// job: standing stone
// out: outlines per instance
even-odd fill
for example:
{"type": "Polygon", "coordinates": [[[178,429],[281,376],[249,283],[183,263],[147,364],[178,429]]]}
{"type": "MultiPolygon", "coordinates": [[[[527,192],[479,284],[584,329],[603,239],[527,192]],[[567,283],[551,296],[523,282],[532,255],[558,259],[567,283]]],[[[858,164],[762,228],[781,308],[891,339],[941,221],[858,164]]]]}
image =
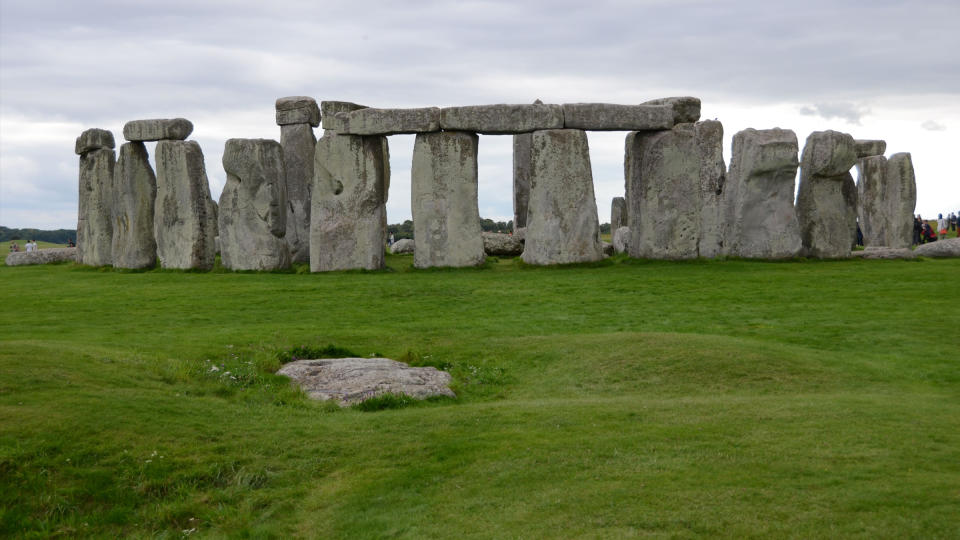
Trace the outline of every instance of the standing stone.
{"type": "Polygon", "coordinates": [[[625,198],[621,197],[615,197],[612,199],[611,212],[611,218],[610,222],[611,228],[611,233],[615,232],[618,228],[627,226],[627,204],[625,198]]]}
{"type": "Polygon", "coordinates": [[[905,248],[910,246],[912,242],[913,214],[916,202],[916,184],[910,153],[900,153],[894,155],[888,160],[882,156],[870,156],[858,160],[858,213],[865,246],[881,246],[893,248],[905,248]]]}
{"type": "Polygon", "coordinates": [[[157,244],[157,252],[162,268],[211,270],[215,261],[215,238],[217,234],[214,205],[211,197],[201,149],[197,141],[177,141],[161,140],[156,145],[157,185],[157,195],[154,217],[154,231],[157,244]]]}
{"type": "Polygon", "coordinates": [[[221,256],[224,267],[235,270],[273,270],[290,267],[290,254],[285,238],[287,228],[286,217],[286,184],[284,180],[284,157],[281,145],[275,141],[266,139],[230,139],[226,141],[222,161],[227,178],[219,203],[219,233],[221,256]]]}
{"type": "Polygon", "coordinates": [[[530,180],[532,169],[531,153],[532,149],[532,133],[524,133],[513,136],[513,200],[514,216],[513,227],[514,231],[527,226],[527,214],[530,192],[530,180]]]}
{"type": "Polygon", "coordinates": [[[157,191],[156,176],[150,164],[147,149],[141,141],[122,144],[114,173],[114,213],[112,251],[113,266],[117,268],[143,269],[155,267],[157,260],[157,247],[154,232],[154,207],[157,191]]]}
{"type": "Polygon", "coordinates": [[[628,253],[629,251],[630,231],[628,226],[622,226],[614,230],[612,237],[612,242],[615,253],[628,253]]]}
{"type": "Polygon", "coordinates": [[[483,263],[485,259],[478,206],[477,152],[479,139],[476,133],[452,132],[417,134],[413,155],[411,180],[412,210],[414,226],[414,266],[419,268],[476,266],[483,263]]]}
{"type": "Polygon", "coordinates": [[[77,263],[99,267],[112,264],[113,177],[115,164],[114,139],[112,133],[107,130],[93,128],[85,131],[76,139],[75,152],[80,155],[77,239],[77,263]]]}
{"type": "Polygon", "coordinates": [[[354,269],[379,269],[384,267],[384,247],[386,243],[386,214],[385,207],[390,179],[388,147],[386,137],[377,136],[340,135],[328,129],[317,143],[315,151],[314,178],[311,206],[310,263],[312,272],[354,269]]]}
{"type": "Polygon", "coordinates": [[[700,163],[699,183],[700,187],[700,222],[698,244],[698,256],[710,258],[720,255],[723,249],[722,202],[726,179],[726,167],[723,157],[723,125],[717,120],[700,121],[694,124],[697,155],[700,163]]]}
{"type": "Polygon", "coordinates": [[[627,138],[625,165],[628,176],[628,225],[630,229],[629,253],[632,258],[684,259],[697,257],[701,223],[700,179],[701,167],[696,141],[696,130],[693,124],[679,124],[670,130],[654,132],[638,132],[627,138]]]}
{"type": "Polygon", "coordinates": [[[287,203],[285,240],[288,246],[292,262],[301,263],[309,262],[309,234],[310,228],[311,188],[314,175],[314,154],[316,139],[312,128],[319,120],[319,110],[315,101],[311,98],[298,96],[277,99],[276,105],[278,119],[287,123],[280,124],[285,174],[287,203]],[[288,114],[290,110],[307,111],[301,114],[307,121],[296,123],[289,123],[293,118],[288,114]]]}
{"type": "Polygon", "coordinates": [[[819,258],[848,258],[856,238],[857,206],[857,188],[849,171],[857,160],[854,139],[848,134],[829,130],[821,132],[814,132],[807,138],[800,163],[801,173],[796,208],[804,252],[809,256],[819,258]]]}
{"type": "Polygon", "coordinates": [[[525,263],[542,265],[597,261],[603,258],[599,237],[599,226],[587,137],[583,130],[553,129],[534,132],[532,138],[532,174],[523,259],[525,263]]]}
{"type": "Polygon", "coordinates": [[[802,248],[799,227],[794,208],[795,179],[798,166],[798,141],[794,131],[774,128],[767,130],[747,129],[734,134],[730,167],[724,192],[724,251],[731,255],[750,258],[788,258],[797,256],[802,248]]]}

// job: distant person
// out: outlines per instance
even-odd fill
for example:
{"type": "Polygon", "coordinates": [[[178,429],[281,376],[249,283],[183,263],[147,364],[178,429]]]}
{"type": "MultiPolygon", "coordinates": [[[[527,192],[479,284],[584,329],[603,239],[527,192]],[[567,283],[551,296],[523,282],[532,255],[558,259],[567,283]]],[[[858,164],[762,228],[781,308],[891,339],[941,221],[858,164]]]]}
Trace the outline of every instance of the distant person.
{"type": "Polygon", "coordinates": [[[76,247],[74,241],[71,239],[69,239],[67,245],[67,247],[76,247]]]}
{"type": "Polygon", "coordinates": [[[930,224],[926,222],[923,223],[922,243],[928,243],[937,241],[937,236],[930,224]]]}
{"type": "Polygon", "coordinates": [[[913,245],[918,245],[921,243],[923,228],[923,224],[921,216],[918,214],[915,218],[913,225],[913,245]]]}
{"type": "Polygon", "coordinates": [[[947,219],[944,218],[942,213],[938,214],[937,227],[938,233],[940,238],[946,238],[948,227],[947,219]]]}
{"type": "Polygon", "coordinates": [[[957,215],[953,212],[951,212],[949,216],[949,222],[950,230],[955,232],[957,227],[957,215]]]}
{"type": "Polygon", "coordinates": [[[864,246],[864,237],[862,231],[860,227],[859,222],[857,222],[856,229],[856,246],[860,246],[860,247],[864,246]]]}

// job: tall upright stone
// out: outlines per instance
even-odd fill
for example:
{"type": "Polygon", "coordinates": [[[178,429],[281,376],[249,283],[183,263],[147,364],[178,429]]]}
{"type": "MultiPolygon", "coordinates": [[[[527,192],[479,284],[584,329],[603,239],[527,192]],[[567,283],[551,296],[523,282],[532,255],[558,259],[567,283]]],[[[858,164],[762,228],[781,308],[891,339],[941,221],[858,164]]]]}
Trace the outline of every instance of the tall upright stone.
{"type": "Polygon", "coordinates": [[[717,120],[698,121],[694,125],[696,150],[700,165],[699,181],[700,217],[698,244],[698,257],[711,258],[720,255],[723,249],[722,202],[726,179],[726,167],[723,157],[723,125],[717,120]]]}
{"type": "Polygon", "coordinates": [[[857,236],[857,187],[849,170],[857,161],[856,145],[851,135],[829,130],[812,132],[803,147],[803,155],[800,159],[800,186],[797,192],[797,220],[800,225],[800,234],[804,253],[811,257],[835,259],[849,257],[857,236]]]}
{"type": "Polygon", "coordinates": [[[301,96],[293,96],[276,99],[277,122],[281,129],[281,144],[283,151],[286,189],[286,230],[285,239],[293,262],[302,263],[309,262],[309,237],[312,182],[314,174],[314,154],[316,138],[312,129],[320,123],[320,112],[316,101],[312,98],[301,96]]]}
{"type": "Polygon", "coordinates": [[[915,177],[910,153],[900,153],[892,155],[889,160],[879,155],[863,157],[857,161],[858,177],[858,213],[865,246],[885,246],[895,248],[909,247],[912,242],[913,214],[916,202],[916,190],[915,177]]]}
{"type": "Polygon", "coordinates": [[[625,167],[628,175],[628,225],[630,229],[629,253],[631,257],[666,259],[685,259],[697,257],[701,223],[700,179],[701,165],[696,142],[696,130],[693,124],[677,124],[672,130],[631,133],[627,140],[625,167]]]}
{"type": "Polygon", "coordinates": [[[603,257],[599,236],[599,226],[587,137],[585,131],[569,129],[553,129],[534,132],[532,138],[532,170],[525,242],[522,258],[526,263],[541,265],[597,261],[603,257]]]}
{"type": "Polygon", "coordinates": [[[235,270],[276,270],[290,267],[290,252],[285,238],[287,226],[286,184],[284,180],[284,155],[281,145],[275,141],[266,139],[230,139],[226,141],[222,161],[227,178],[220,200],[218,214],[221,259],[224,267],[235,270]]]}
{"type": "Polygon", "coordinates": [[[627,226],[627,217],[628,213],[626,199],[623,197],[615,197],[612,199],[611,210],[611,234],[619,228],[627,226]]]}
{"type": "Polygon", "coordinates": [[[811,133],[807,138],[800,163],[801,172],[796,205],[796,209],[804,252],[809,256],[819,258],[849,258],[856,239],[857,213],[857,188],[849,171],[857,161],[855,140],[848,134],[829,130],[811,133]]]}
{"type": "Polygon", "coordinates": [[[485,257],[478,205],[477,151],[479,138],[475,133],[449,131],[417,134],[413,153],[411,183],[412,212],[414,227],[414,266],[419,268],[476,266],[483,263],[485,257]]]}
{"type": "Polygon", "coordinates": [[[161,140],[156,144],[157,194],[154,216],[154,231],[157,244],[157,253],[162,268],[211,270],[215,261],[215,238],[217,234],[214,205],[211,197],[201,148],[196,141],[161,140]]]}
{"type": "Polygon", "coordinates": [[[799,227],[794,208],[795,181],[798,165],[798,141],[794,131],[775,128],[766,130],[745,129],[733,136],[731,163],[724,191],[724,252],[740,257],[772,259],[796,257],[802,248],[799,227]]]}
{"type": "Polygon", "coordinates": [[[386,238],[386,216],[385,205],[388,193],[390,175],[387,139],[383,136],[340,135],[327,129],[315,146],[314,180],[311,205],[310,264],[312,272],[354,269],[379,269],[383,267],[386,238]]]}
{"type": "Polygon", "coordinates": [[[513,231],[527,227],[527,214],[530,192],[530,180],[532,169],[531,153],[532,149],[532,132],[513,135],[513,206],[514,210],[513,231]]]}
{"type": "Polygon", "coordinates": [[[76,139],[75,152],[80,156],[79,169],[79,183],[77,241],[77,263],[99,267],[112,264],[113,208],[113,190],[115,159],[113,134],[106,130],[93,128],[85,131],[76,139]]]}
{"type": "Polygon", "coordinates": [[[156,176],[150,164],[147,150],[143,142],[127,142],[120,147],[119,155],[114,174],[114,209],[112,254],[113,266],[117,268],[141,269],[155,267],[157,260],[157,247],[154,230],[154,208],[157,191],[156,176]]]}

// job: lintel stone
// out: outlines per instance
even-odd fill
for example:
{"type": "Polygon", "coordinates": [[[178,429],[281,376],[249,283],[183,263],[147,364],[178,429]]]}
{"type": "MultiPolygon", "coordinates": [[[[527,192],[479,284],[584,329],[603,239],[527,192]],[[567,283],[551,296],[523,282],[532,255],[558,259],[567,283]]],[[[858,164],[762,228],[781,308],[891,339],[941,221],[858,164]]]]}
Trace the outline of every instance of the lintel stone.
{"type": "Polygon", "coordinates": [[[276,113],[276,123],[281,126],[286,125],[305,123],[317,128],[320,124],[320,111],[316,102],[313,98],[306,96],[289,96],[278,98],[275,103],[276,113]]]}
{"type": "Polygon", "coordinates": [[[515,134],[547,129],[559,129],[564,127],[563,108],[559,105],[537,104],[495,104],[491,105],[465,106],[444,108],[440,110],[440,126],[443,130],[476,132],[483,134],[515,134]]]}
{"type": "Polygon", "coordinates": [[[854,141],[856,154],[858,159],[873,156],[879,156],[883,155],[886,149],[886,142],[883,140],[867,140],[857,139],[854,141]]]}
{"type": "Polygon", "coordinates": [[[115,148],[115,143],[113,135],[109,130],[96,128],[92,128],[82,132],[80,136],[76,139],[75,148],[75,154],[80,155],[98,149],[111,149],[115,148]]]}
{"type": "Polygon", "coordinates": [[[338,131],[343,134],[358,135],[383,135],[424,133],[440,131],[440,109],[435,106],[425,108],[388,109],[372,108],[364,108],[349,112],[338,113],[338,121],[342,122],[342,128],[338,131]]]}
{"type": "Polygon", "coordinates": [[[675,124],[673,107],[669,105],[629,105],[598,103],[575,103],[563,105],[563,113],[564,127],[568,129],[576,129],[602,131],[640,131],[670,129],[675,124]]]}
{"type": "Polygon", "coordinates": [[[321,101],[320,108],[322,128],[326,130],[331,130],[339,132],[345,127],[344,122],[336,117],[337,113],[347,113],[358,110],[368,108],[367,106],[345,101],[321,101]]]}
{"type": "Polygon", "coordinates": [[[124,138],[129,141],[185,140],[193,131],[193,125],[189,120],[181,118],[173,119],[151,119],[130,121],[125,124],[123,130],[124,138]]]}
{"type": "Polygon", "coordinates": [[[680,96],[655,99],[642,103],[642,105],[668,105],[672,107],[674,112],[674,123],[693,123],[699,121],[701,114],[701,101],[699,98],[687,96],[680,96]]]}

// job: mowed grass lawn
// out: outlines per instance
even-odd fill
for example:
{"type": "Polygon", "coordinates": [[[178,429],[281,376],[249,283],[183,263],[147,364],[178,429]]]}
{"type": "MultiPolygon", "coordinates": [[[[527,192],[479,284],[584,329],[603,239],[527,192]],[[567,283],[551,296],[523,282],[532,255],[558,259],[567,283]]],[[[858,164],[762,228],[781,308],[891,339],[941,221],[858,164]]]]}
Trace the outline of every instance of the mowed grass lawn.
{"type": "Polygon", "coordinates": [[[590,267],[532,268],[510,259],[493,260],[482,270],[411,270],[411,257],[390,257],[388,271],[333,273],[126,272],[66,265],[0,268],[0,535],[19,537],[591,538],[650,537],[958,538],[960,529],[960,260],[797,262],[720,261],[672,263],[617,258],[590,267]],[[272,372],[280,366],[276,354],[300,345],[330,345],[446,369],[454,375],[457,398],[371,413],[310,402],[272,372]]]}

